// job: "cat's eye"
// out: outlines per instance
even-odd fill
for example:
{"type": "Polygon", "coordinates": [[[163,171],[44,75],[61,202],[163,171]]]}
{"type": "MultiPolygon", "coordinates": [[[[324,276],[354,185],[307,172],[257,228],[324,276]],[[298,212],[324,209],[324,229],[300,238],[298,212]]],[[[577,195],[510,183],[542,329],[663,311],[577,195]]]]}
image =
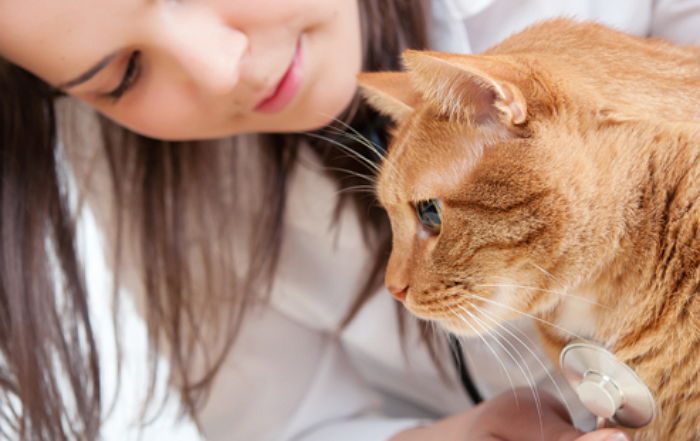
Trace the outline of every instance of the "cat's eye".
{"type": "Polygon", "coordinates": [[[417,216],[424,229],[430,233],[436,235],[440,233],[442,225],[441,213],[442,211],[442,203],[437,199],[430,199],[418,202],[415,205],[417,216]]]}

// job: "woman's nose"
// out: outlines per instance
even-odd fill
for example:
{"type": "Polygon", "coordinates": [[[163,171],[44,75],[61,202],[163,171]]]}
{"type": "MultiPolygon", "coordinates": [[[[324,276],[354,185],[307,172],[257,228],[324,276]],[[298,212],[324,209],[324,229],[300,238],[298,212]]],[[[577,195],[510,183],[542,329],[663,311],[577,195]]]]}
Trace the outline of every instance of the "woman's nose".
{"type": "Polygon", "coordinates": [[[241,62],[248,48],[248,38],[244,33],[225,24],[215,11],[199,3],[180,4],[177,11],[173,11],[163,24],[159,45],[173,62],[173,67],[185,82],[198,88],[202,93],[214,95],[230,94],[240,80],[241,62]]]}

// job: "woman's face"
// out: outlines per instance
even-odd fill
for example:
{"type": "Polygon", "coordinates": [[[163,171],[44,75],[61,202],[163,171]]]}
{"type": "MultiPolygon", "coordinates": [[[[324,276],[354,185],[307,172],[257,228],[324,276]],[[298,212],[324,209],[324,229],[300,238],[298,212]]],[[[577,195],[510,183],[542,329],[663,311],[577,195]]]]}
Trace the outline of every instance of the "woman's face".
{"type": "Polygon", "coordinates": [[[357,0],[9,0],[0,2],[0,55],[32,72],[49,83],[92,105],[108,117],[133,130],[151,137],[176,140],[213,138],[247,132],[280,132],[309,130],[325,125],[348,105],[355,91],[355,76],[361,67],[361,42],[357,0]]]}

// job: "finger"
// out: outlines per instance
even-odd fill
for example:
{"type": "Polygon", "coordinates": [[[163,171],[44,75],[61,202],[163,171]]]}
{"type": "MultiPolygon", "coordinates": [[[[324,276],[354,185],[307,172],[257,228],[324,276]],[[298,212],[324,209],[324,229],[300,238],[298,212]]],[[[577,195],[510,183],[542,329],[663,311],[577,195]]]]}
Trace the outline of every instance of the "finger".
{"type": "Polygon", "coordinates": [[[490,434],[478,438],[474,441],[508,441],[503,438],[496,435],[490,434]]]}
{"type": "Polygon", "coordinates": [[[630,437],[623,432],[615,429],[601,429],[582,435],[574,433],[568,433],[562,436],[558,441],[631,441],[630,437]]]}

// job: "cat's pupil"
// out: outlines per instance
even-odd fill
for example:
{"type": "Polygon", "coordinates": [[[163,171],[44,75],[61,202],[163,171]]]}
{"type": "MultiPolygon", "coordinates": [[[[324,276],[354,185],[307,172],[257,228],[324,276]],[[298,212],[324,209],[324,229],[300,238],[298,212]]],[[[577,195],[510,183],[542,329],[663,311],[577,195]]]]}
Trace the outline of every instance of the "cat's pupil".
{"type": "Polygon", "coordinates": [[[442,206],[439,200],[435,199],[428,199],[430,200],[421,201],[415,204],[418,218],[421,223],[426,230],[433,234],[439,234],[441,229],[442,222],[441,215],[442,206]]]}

